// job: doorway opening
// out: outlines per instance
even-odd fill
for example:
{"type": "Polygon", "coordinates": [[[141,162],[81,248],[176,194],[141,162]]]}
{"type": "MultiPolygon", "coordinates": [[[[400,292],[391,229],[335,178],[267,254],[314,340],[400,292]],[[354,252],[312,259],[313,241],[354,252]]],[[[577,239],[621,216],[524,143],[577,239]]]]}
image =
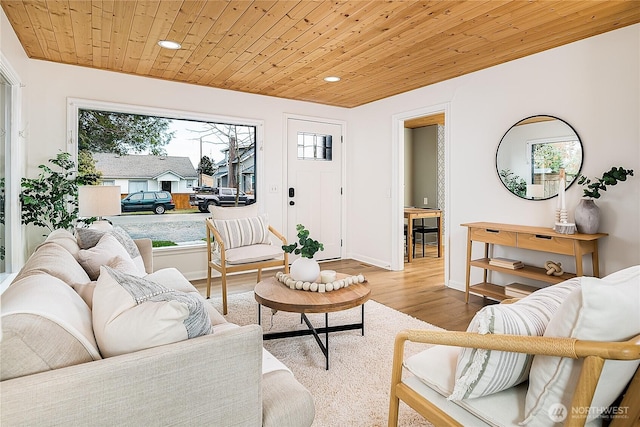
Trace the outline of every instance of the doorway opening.
{"type": "Polygon", "coordinates": [[[410,263],[417,257],[433,256],[442,257],[442,233],[444,228],[442,219],[445,205],[444,194],[444,143],[445,113],[439,113],[433,115],[418,117],[404,121],[404,193],[405,223],[405,259],[410,263]],[[407,209],[414,209],[425,210],[424,215],[433,214],[429,216],[419,216],[408,220],[407,209]],[[438,209],[437,216],[435,212],[425,212],[438,209]]]}
{"type": "MultiPolygon", "coordinates": [[[[447,207],[450,196],[447,190],[449,181],[448,175],[449,131],[449,104],[442,104],[402,113],[393,116],[393,168],[397,171],[392,189],[393,214],[392,219],[397,226],[393,227],[392,238],[395,249],[392,254],[392,270],[403,270],[408,260],[407,251],[414,248],[407,248],[407,236],[405,230],[412,205],[418,211],[429,207],[440,211],[440,234],[434,231],[416,236],[416,261],[422,260],[422,238],[425,244],[425,257],[436,256],[440,246],[444,273],[443,283],[446,285],[448,278],[448,224],[447,207]],[[431,141],[425,143],[424,139],[431,141]]],[[[437,216],[424,220],[425,228],[431,230],[436,228],[437,216]]],[[[423,225],[420,219],[417,225],[423,225]]]]}

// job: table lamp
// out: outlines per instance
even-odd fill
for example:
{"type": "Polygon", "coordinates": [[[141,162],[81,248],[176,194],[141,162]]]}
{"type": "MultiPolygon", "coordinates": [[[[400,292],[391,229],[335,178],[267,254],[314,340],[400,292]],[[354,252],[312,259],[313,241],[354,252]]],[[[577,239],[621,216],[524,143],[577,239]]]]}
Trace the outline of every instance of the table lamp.
{"type": "Polygon", "coordinates": [[[117,215],[121,214],[121,197],[120,186],[85,185],[78,188],[79,217],[85,218],[96,217],[99,219],[91,224],[91,228],[108,229],[112,227],[109,221],[103,219],[104,216],[117,215]]]}

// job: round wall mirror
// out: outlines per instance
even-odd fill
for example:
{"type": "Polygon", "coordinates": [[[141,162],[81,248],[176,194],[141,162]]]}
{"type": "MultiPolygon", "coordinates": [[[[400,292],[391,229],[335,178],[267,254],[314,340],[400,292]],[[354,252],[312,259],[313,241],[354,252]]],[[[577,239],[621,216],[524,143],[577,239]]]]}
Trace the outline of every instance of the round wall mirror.
{"type": "Polygon", "coordinates": [[[510,192],[521,198],[531,200],[543,200],[551,198],[557,195],[559,190],[560,170],[564,168],[566,179],[566,189],[579,177],[583,161],[583,152],[581,140],[573,128],[566,122],[556,117],[543,115],[538,115],[521,120],[512,126],[504,135],[499,144],[496,155],[496,170],[501,181],[510,192]]]}

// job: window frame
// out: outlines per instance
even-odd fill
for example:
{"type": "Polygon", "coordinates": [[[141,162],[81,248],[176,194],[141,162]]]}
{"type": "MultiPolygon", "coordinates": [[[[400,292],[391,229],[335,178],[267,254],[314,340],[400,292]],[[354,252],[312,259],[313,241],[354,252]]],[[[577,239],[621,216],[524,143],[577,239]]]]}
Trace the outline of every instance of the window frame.
{"type": "Polygon", "coordinates": [[[5,250],[5,267],[4,272],[0,273],[0,293],[5,289],[24,263],[25,255],[24,239],[21,226],[21,212],[19,200],[19,196],[21,189],[21,178],[23,174],[23,168],[22,164],[23,152],[21,141],[24,141],[24,135],[20,130],[22,126],[22,84],[18,75],[2,52],[0,52],[0,73],[8,84],[7,92],[8,98],[8,109],[5,115],[8,122],[4,148],[5,206],[5,223],[4,228],[5,250]]]}
{"type": "MultiPolygon", "coordinates": [[[[78,152],[78,128],[79,110],[94,110],[109,111],[128,114],[146,115],[174,119],[224,123],[249,126],[255,127],[255,143],[256,169],[255,173],[258,184],[256,189],[258,194],[266,194],[263,156],[258,154],[263,152],[264,140],[264,120],[230,116],[157,107],[152,107],[130,104],[68,97],[67,102],[67,133],[69,137],[67,144],[67,150],[77,164],[78,152]]],[[[162,252],[168,251],[183,252],[188,250],[186,246],[170,246],[172,247],[154,248],[154,253],[158,249],[162,252]]],[[[192,245],[199,247],[206,247],[206,241],[199,245],[192,245]]],[[[261,201],[256,201],[260,205],[261,201]]]]}

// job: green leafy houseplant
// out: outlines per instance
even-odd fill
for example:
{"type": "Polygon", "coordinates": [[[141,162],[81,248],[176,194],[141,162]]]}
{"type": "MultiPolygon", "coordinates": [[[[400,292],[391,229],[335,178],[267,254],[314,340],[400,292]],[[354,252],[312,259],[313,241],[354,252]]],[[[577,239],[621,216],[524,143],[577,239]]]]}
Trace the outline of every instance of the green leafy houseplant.
{"type": "Polygon", "coordinates": [[[294,253],[303,257],[312,259],[316,252],[324,250],[323,244],[313,239],[309,238],[309,231],[301,224],[297,224],[296,228],[300,246],[298,249],[298,242],[287,245],[283,245],[282,248],[286,253],[294,253]]]}
{"type": "Polygon", "coordinates": [[[31,224],[46,228],[50,231],[58,228],[71,229],[78,217],[78,185],[94,183],[97,177],[93,175],[77,175],[74,162],[69,153],[61,152],[54,158],[48,160],[52,165],[57,166],[58,170],[46,165],[37,166],[42,170],[37,178],[22,178],[21,183],[22,190],[20,196],[22,215],[22,224],[31,224]]]}
{"type": "Polygon", "coordinates": [[[526,194],[527,188],[525,180],[511,171],[510,169],[503,169],[498,173],[504,184],[511,192],[520,197],[526,198],[526,194]]]}
{"type": "Polygon", "coordinates": [[[601,197],[601,191],[606,191],[608,186],[613,186],[620,182],[626,181],[628,176],[633,176],[633,170],[627,170],[622,167],[612,167],[609,171],[604,172],[601,178],[594,178],[594,181],[581,174],[578,179],[578,184],[586,186],[583,190],[583,196],[588,198],[597,199],[601,197]]]}

